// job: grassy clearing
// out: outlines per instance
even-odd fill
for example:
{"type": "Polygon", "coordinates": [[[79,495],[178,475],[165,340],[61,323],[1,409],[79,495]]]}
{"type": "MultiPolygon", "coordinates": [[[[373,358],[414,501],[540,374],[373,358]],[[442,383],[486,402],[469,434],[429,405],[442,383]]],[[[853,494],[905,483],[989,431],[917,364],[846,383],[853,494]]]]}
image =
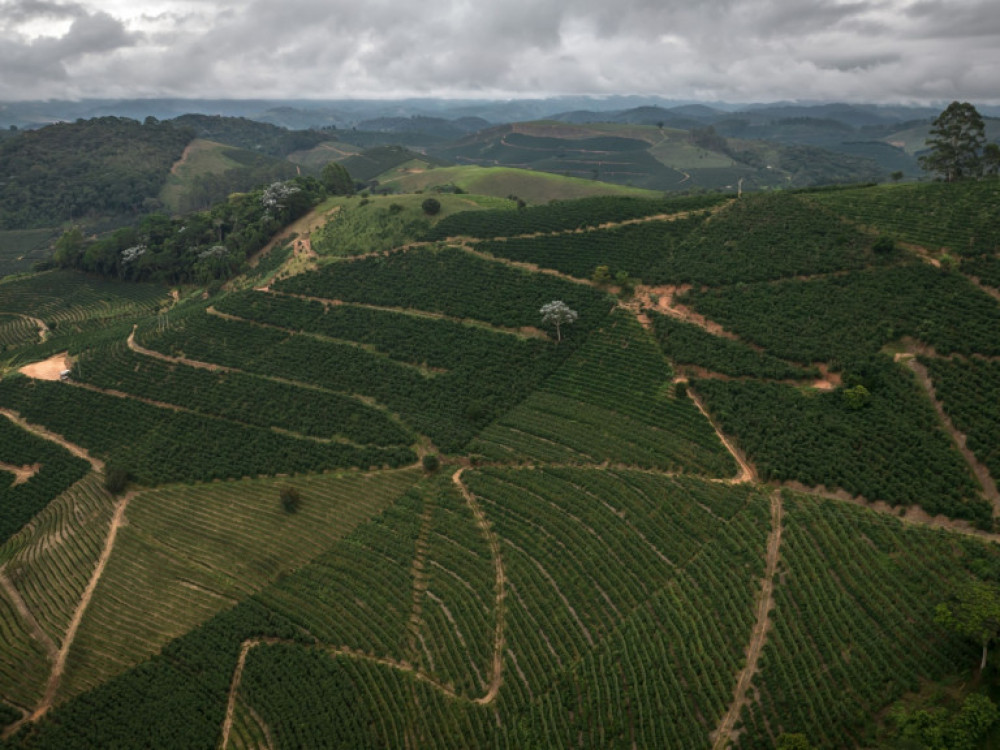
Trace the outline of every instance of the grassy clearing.
{"type": "Polygon", "coordinates": [[[241,167],[240,163],[228,157],[227,152],[234,151],[232,147],[219,143],[203,139],[196,139],[189,144],[184,158],[174,166],[158,198],[172,211],[176,212],[180,210],[180,202],[186,191],[190,189],[192,180],[205,174],[218,174],[241,167]]]}
{"type": "Polygon", "coordinates": [[[348,473],[171,487],[137,496],[130,505],[113,553],[77,637],[68,661],[62,696],[67,697],[97,685],[154,654],[166,643],[277,579],[283,573],[304,565],[349,532],[386,508],[419,476],[415,469],[371,475],[348,473]],[[296,487],[302,498],[299,512],[290,514],[283,511],[278,493],[284,487],[296,487]]]}

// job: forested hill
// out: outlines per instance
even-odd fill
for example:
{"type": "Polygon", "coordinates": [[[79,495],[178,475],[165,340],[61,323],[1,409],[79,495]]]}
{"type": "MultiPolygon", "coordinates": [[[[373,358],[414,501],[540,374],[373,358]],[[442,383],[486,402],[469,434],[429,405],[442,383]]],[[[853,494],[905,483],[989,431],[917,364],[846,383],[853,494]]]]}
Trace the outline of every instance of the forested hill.
{"type": "Polygon", "coordinates": [[[96,217],[120,217],[138,214],[151,208],[171,169],[195,134],[191,129],[151,118],[142,123],[124,118],[105,117],[91,120],[57,124],[33,131],[27,131],[0,144],[0,229],[26,229],[52,226],[68,220],[96,217]]]}
{"type": "Polygon", "coordinates": [[[192,129],[199,137],[260,153],[283,158],[296,151],[310,149],[322,142],[331,140],[331,134],[312,130],[289,130],[279,126],[238,117],[230,117],[195,114],[187,114],[174,119],[173,124],[192,129]]]}

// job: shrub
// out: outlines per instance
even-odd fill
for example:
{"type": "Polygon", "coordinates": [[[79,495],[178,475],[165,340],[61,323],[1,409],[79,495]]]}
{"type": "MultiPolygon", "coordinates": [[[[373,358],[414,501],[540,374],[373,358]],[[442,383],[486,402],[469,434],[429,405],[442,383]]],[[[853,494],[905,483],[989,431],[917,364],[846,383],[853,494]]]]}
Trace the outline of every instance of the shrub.
{"type": "Polygon", "coordinates": [[[280,498],[282,507],[285,512],[291,514],[297,512],[301,504],[301,496],[298,490],[293,487],[285,487],[280,492],[280,498]]]}
{"type": "Polygon", "coordinates": [[[422,467],[426,472],[431,473],[437,471],[440,466],[440,458],[435,454],[427,454],[422,459],[422,467]]]}

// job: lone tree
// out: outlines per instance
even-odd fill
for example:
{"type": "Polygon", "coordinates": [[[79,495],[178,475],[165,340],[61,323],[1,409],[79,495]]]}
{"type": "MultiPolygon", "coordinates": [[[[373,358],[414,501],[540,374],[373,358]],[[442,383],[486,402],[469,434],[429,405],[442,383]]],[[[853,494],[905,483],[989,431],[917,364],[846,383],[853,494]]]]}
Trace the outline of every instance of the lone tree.
{"type": "Polygon", "coordinates": [[[329,195],[353,195],[355,191],[354,181],[345,167],[335,161],[331,161],[326,164],[322,170],[320,179],[329,195]]]}
{"type": "Polygon", "coordinates": [[[954,101],[933,121],[926,144],[931,150],[919,159],[922,169],[940,174],[945,181],[951,182],[970,177],[979,177],[982,172],[981,150],[986,140],[984,122],[981,116],[971,103],[954,101]]]}
{"type": "Polygon", "coordinates": [[[543,325],[551,325],[555,327],[557,338],[557,342],[561,342],[561,326],[575,322],[579,318],[578,313],[570,308],[562,300],[555,300],[542,306],[540,310],[543,325]]]}
{"type": "Polygon", "coordinates": [[[433,216],[437,214],[441,211],[441,203],[436,198],[427,198],[422,202],[421,207],[424,213],[430,216],[433,216]]]}
{"type": "Polygon", "coordinates": [[[935,621],[968,638],[975,640],[982,648],[981,671],[985,668],[988,646],[1000,636],[1000,589],[996,584],[986,581],[973,581],[958,590],[951,602],[940,604],[936,607],[935,621]]]}
{"type": "Polygon", "coordinates": [[[291,487],[283,487],[280,492],[280,499],[283,510],[288,514],[292,514],[298,511],[301,504],[301,496],[297,488],[291,487]]]}

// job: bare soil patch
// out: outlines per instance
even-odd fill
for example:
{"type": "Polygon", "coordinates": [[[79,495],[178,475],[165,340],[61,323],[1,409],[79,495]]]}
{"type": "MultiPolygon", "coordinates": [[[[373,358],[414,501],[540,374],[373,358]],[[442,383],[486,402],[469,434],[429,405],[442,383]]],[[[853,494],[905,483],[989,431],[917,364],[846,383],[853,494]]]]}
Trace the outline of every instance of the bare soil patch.
{"type": "Polygon", "coordinates": [[[58,381],[62,372],[66,370],[70,369],[70,360],[67,352],[54,355],[45,360],[27,365],[19,369],[19,372],[34,379],[50,381],[58,381]]]}
{"type": "Polygon", "coordinates": [[[8,463],[0,462],[0,471],[10,473],[14,475],[14,479],[12,485],[15,486],[25,483],[38,473],[42,466],[39,462],[31,465],[18,466],[8,463]]]}

